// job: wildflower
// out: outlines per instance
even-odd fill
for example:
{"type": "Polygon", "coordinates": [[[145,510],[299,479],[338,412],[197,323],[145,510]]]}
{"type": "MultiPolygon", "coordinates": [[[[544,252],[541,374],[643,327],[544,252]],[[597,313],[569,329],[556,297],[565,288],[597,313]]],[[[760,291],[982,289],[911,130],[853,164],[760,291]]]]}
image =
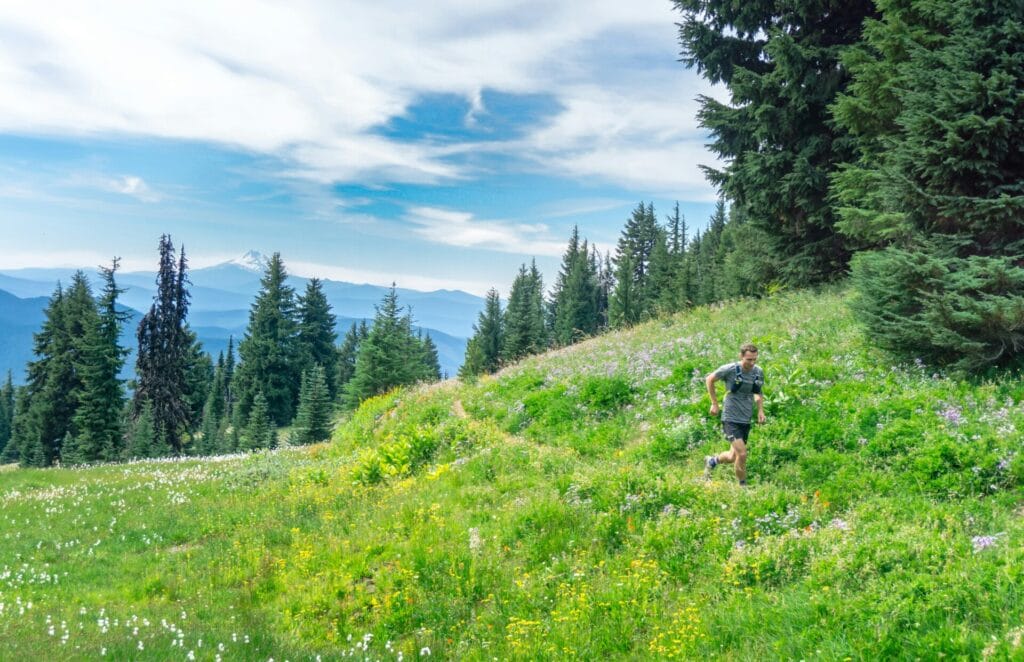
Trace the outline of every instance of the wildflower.
{"type": "Polygon", "coordinates": [[[422,657],[429,656],[431,655],[431,651],[429,647],[424,647],[420,649],[419,655],[422,657]]]}
{"type": "Polygon", "coordinates": [[[834,518],[830,523],[830,527],[843,531],[848,531],[850,528],[849,524],[844,520],[840,518],[834,518]]]}
{"type": "Polygon", "coordinates": [[[993,535],[974,536],[971,540],[975,554],[984,550],[995,546],[1000,538],[1006,535],[1004,531],[993,535]]]}
{"type": "Polygon", "coordinates": [[[471,553],[476,554],[482,549],[482,541],[478,527],[473,527],[469,529],[469,546],[471,553]]]}

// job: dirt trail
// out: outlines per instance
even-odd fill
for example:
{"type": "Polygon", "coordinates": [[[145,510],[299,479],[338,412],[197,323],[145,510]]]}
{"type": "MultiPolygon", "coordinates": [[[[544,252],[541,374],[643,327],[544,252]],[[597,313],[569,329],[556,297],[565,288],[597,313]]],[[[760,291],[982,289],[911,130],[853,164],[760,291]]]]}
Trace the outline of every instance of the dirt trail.
{"type": "Polygon", "coordinates": [[[452,412],[459,418],[468,418],[467,414],[463,407],[461,400],[456,399],[452,406],[452,412]]]}

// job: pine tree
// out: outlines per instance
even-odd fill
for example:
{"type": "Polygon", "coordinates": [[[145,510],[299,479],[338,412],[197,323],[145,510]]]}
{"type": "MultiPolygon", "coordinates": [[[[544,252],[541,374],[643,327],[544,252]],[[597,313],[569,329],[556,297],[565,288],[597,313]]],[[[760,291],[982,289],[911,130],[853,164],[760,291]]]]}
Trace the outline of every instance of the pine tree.
{"type": "Polygon", "coordinates": [[[24,393],[24,403],[19,405],[12,433],[12,442],[18,450],[20,463],[24,466],[49,466],[60,459],[62,445],[69,432],[74,436],[74,418],[82,385],[76,366],[80,363],[80,353],[85,332],[95,321],[97,313],[88,282],[83,273],[79,271],[73,276],[71,286],[64,291],[59,284],[47,307],[42,329],[34,335],[34,353],[36,358],[27,365],[28,378],[24,393]]]}
{"type": "Polygon", "coordinates": [[[303,372],[298,413],[293,425],[291,440],[293,444],[309,444],[327,440],[330,436],[331,399],[327,387],[324,368],[317,364],[303,372]]]}
{"type": "Polygon", "coordinates": [[[234,413],[235,397],[235,386],[234,382],[235,370],[235,358],[233,336],[229,336],[229,341],[226,352],[224,364],[222,391],[223,395],[224,407],[221,417],[226,420],[230,420],[234,413]]]}
{"type": "Polygon", "coordinates": [[[14,389],[12,379],[12,373],[8,369],[6,381],[0,389],[0,457],[3,457],[6,447],[12,436],[15,407],[14,389]]]}
{"type": "MultiPolygon", "coordinates": [[[[208,398],[207,402],[204,408],[200,433],[195,446],[195,452],[199,455],[206,456],[215,454],[222,448],[223,444],[220,431],[221,429],[221,419],[216,411],[213,410],[211,399],[216,401],[216,398],[208,398]]],[[[214,394],[211,390],[211,396],[214,394]]]]}
{"type": "Polygon", "coordinates": [[[297,311],[298,327],[298,344],[301,364],[307,368],[316,364],[323,368],[328,389],[332,401],[338,393],[336,385],[338,352],[336,347],[337,335],[335,328],[336,318],[332,313],[320,280],[312,277],[307,283],[306,292],[299,298],[297,311]]]}
{"type": "Polygon", "coordinates": [[[578,228],[574,226],[552,294],[551,318],[552,338],[556,345],[566,345],[571,344],[596,333],[600,322],[598,306],[599,290],[596,255],[592,255],[586,240],[580,240],[578,228]]]}
{"type": "Polygon", "coordinates": [[[124,389],[120,375],[128,350],[119,345],[121,329],[130,314],[117,310],[117,298],[124,290],[114,282],[119,261],[116,257],[109,268],[102,266],[100,270],[104,283],[103,293],[97,303],[99,314],[92,318],[80,342],[79,360],[75,368],[81,380],[81,388],[76,392],[77,406],[73,419],[76,460],[80,462],[112,461],[122,456],[122,416],[125,404],[124,389]]]}
{"type": "Polygon", "coordinates": [[[243,418],[247,420],[256,392],[263,392],[272,421],[279,425],[286,425],[292,420],[297,402],[301,378],[301,356],[299,352],[294,289],[286,284],[287,274],[279,252],[274,254],[269,261],[261,283],[261,289],[251,308],[246,333],[238,348],[241,362],[236,375],[238,403],[243,418]]]}
{"type": "Polygon", "coordinates": [[[162,454],[154,425],[152,404],[148,401],[143,401],[141,408],[132,421],[125,456],[129,459],[145,458],[157,456],[162,454]]]}
{"type": "Polygon", "coordinates": [[[346,407],[353,409],[364,399],[383,393],[395,387],[414,383],[419,377],[415,347],[415,337],[411,335],[410,317],[402,315],[403,308],[399,305],[394,283],[377,308],[373,324],[365,341],[360,342],[355,371],[345,390],[344,402],[346,407]]]}
{"type": "Polygon", "coordinates": [[[441,371],[438,350],[436,345],[428,333],[421,340],[422,381],[433,382],[441,379],[441,371]]]}
{"type": "Polygon", "coordinates": [[[133,402],[133,415],[139,416],[147,401],[150,405],[155,439],[153,449],[167,449],[167,453],[180,454],[183,449],[182,434],[191,427],[193,416],[189,376],[194,340],[186,325],[189,302],[187,287],[187,262],[183,246],[176,265],[174,248],[169,235],[162,235],[159,247],[159,268],[157,278],[157,292],[150,310],[141,320],[137,331],[138,349],[136,365],[137,384],[133,402]]]}
{"type": "Polygon", "coordinates": [[[511,363],[536,351],[533,347],[532,328],[531,291],[532,287],[530,273],[524,263],[513,281],[504,315],[503,325],[504,331],[503,345],[500,357],[501,361],[511,363]]]}
{"type": "Polygon", "coordinates": [[[631,254],[625,253],[618,262],[616,274],[616,285],[609,303],[609,320],[612,328],[621,328],[630,326],[640,321],[642,313],[641,302],[637,295],[634,277],[635,271],[631,254]]]}
{"type": "Polygon", "coordinates": [[[356,362],[360,343],[366,340],[369,334],[369,330],[364,319],[361,323],[353,322],[345,336],[340,347],[337,352],[335,382],[339,395],[343,394],[346,387],[355,373],[356,362]]]}
{"type": "Polygon", "coordinates": [[[771,254],[780,255],[787,282],[796,286],[841,278],[856,243],[835,231],[836,216],[830,201],[829,178],[839,164],[854,156],[847,135],[833,123],[828,108],[849,83],[850,75],[842,60],[845,53],[861,41],[863,20],[877,13],[872,0],[799,1],[784,4],[762,1],[734,2],[730,0],[673,0],[683,15],[679,33],[685,65],[696,68],[709,82],[726,85],[730,94],[729,104],[701,95],[700,123],[713,134],[712,150],[727,164],[722,169],[704,168],[711,181],[772,241],[771,254]]]}
{"type": "Polygon", "coordinates": [[[465,371],[460,373],[467,377],[477,374],[497,372],[501,364],[501,358],[504,345],[504,317],[502,311],[498,292],[493,288],[487,292],[484,309],[479,313],[478,323],[474,325],[474,334],[467,345],[467,356],[464,362],[465,371]],[[479,372],[470,373],[470,368],[479,372]],[[475,355],[468,355],[471,350],[475,355]]]}
{"type": "Polygon", "coordinates": [[[1020,99],[1024,98],[1024,44],[1020,2],[1009,0],[980,3],[957,0],[938,2],[887,0],[878,4],[882,17],[865,25],[866,46],[849,55],[854,84],[834,108],[838,124],[855,136],[860,158],[835,177],[843,232],[880,248],[857,255],[852,264],[855,311],[871,332],[873,341],[902,356],[972,370],[1024,360],[1024,167],[1024,123],[1020,99]]]}
{"type": "Polygon", "coordinates": [[[670,313],[675,310],[674,295],[674,283],[675,259],[669,248],[669,241],[666,233],[659,228],[656,236],[655,243],[651,256],[648,284],[646,290],[647,314],[652,315],[670,313]]]}
{"type": "Polygon", "coordinates": [[[619,318],[619,324],[632,324],[648,317],[653,313],[654,298],[650,294],[650,273],[652,256],[662,230],[657,223],[652,202],[648,205],[640,203],[628,219],[618,242],[616,258],[616,289],[628,288],[628,297],[626,291],[619,295],[613,294],[613,300],[617,296],[620,305],[629,300],[629,309],[619,309],[616,314],[625,316],[619,318]],[[622,270],[621,263],[628,258],[631,269],[629,273],[622,270]]]}
{"type": "Polygon", "coordinates": [[[257,391],[253,396],[248,422],[245,432],[242,438],[241,448],[247,450],[270,448],[276,447],[276,435],[270,415],[268,402],[261,391],[257,391]]]}
{"type": "Polygon", "coordinates": [[[696,284],[697,294],[697,302],[701,304],[713,303],[723,299],[724,262],[725,256],[722,250],[722,236],[725,228],[726,218],[724,202],[719,201],[700,242],[699,250],[694,254],[699,266],[699,276],[696,284]]]}

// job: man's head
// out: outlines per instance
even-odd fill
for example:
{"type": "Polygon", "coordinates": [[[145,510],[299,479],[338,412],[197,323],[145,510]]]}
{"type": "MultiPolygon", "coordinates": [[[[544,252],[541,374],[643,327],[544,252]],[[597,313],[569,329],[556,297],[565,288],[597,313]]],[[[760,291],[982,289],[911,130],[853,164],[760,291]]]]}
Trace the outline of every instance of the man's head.
{"type": "Polygon", "coordinates": [[[750,343],[744,343],[740,349],[740,361],[743,369],[748,370],[754,366],[757,360],[758,350],[754,344],[750,343]]]}

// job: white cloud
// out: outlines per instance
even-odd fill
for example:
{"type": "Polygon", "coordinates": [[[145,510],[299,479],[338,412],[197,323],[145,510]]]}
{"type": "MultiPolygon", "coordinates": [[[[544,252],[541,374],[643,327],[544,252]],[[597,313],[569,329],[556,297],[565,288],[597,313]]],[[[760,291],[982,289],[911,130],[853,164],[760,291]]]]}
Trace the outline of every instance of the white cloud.
{"type": "Polygon", "coordinates": [[[552,237],[548,227],[542,224],[527,224],[493,220],[475,219],[471,213],[427,207],[414,207],[409,209],[405,219],[416,226],[414,233],[434,243],[467,248],[479,248],[508,253],[541,256],[560,256],[565,250],[565,241],[552,237]]]}
{"type": "Polygon", "coordinates": [[[483,281],[445,278],[430,276],[419,273],[407,273],[395,271],[379,271],[300,261],[289,261],[287,266],[290,273],[304,277],[315,277],[360,284],[370,284],[387,287],[394,283],[397,287],[425,291],[432,291],[441,289],[460,290],[482,296],[493,286],[483,281]]]}
{"type": "Polygon", "coordinates": [[[677,62],[676,16],[667,0],[595,0],[529,1],[443,0],[414,6],[405,0],[348,1],[314,0],[305,3],[126,1],[87,4],[68,2],[6,3],[0,10],[0,132],[71,135],[137,135],[216,142],[283,158],[289,165],[288,174],[319,182],[428,183],[457,180],[473,174],[445,158],[455,150],[424,143],[401,143],[373,134],[374,129],[403,114],[424,93],[454,93],[469,100],[468,124],[486,111],[481,94],[484,89],[553,95],[565,109],[550,126],[535,131],[528,140],[497,147],[532,159],[542,170],[585,178],[592,176],[653,191],[708,192],[692,162],[709,160],[693,122],[693,95],[708,88],[677,62]],[[665,66],[637,72],[635,54],[665,56],[665,66]],[[622,58],[604,51],[632,47],[622,58]]]}

